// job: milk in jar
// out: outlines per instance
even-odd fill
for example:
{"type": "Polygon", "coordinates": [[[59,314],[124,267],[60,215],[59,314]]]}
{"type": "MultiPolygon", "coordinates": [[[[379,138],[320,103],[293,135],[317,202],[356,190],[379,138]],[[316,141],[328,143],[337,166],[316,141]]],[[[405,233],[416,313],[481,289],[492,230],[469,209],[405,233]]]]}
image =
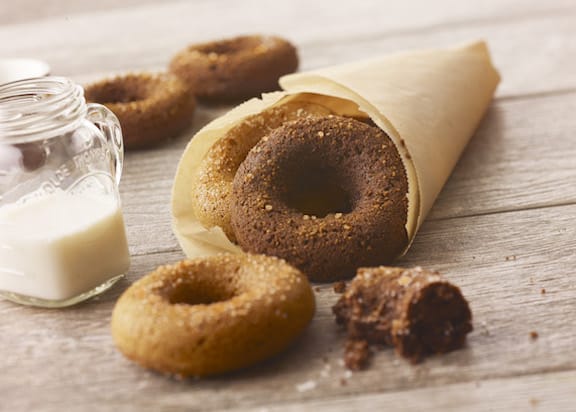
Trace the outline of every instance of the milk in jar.
{"type": "Polygon", "coordinates": [[[68,194],[61,191],[19,204],[8,205],[0,208],[0,291],[9,292],[51,301],[61,301],[77,296],[101,285],[113,277],[126,273],[129,266],[129,253],[122,215],[117,201],[114,197],[96,196],[85,194],[68,194]]]}

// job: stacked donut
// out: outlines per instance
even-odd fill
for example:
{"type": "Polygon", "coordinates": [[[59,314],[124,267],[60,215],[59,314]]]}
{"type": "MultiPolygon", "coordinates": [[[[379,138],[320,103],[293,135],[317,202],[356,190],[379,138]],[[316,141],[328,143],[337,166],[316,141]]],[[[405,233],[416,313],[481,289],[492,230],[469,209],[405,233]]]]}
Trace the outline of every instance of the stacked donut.
{"type": "Polygon", "coordinates": [[[406,227],[408,204],[407,196],[408,188],[406,172],[396,146],[384,132],[366,119],[361,120],[335,115],[327,108],[308,102],[288,102],[251,116],[232,128],[209,149],[196,172],[191,197],[195,215],[205,227],[221,226],[228,238],[238,243],[244,251],[281,257],[302,271],[313,281],[331,281],[352,277],[358,267],[386,264],[402,253],[408,242],[406,227]]]}
{"type": "Polygon", "coordinates": [[[275,36],[252,35],[232,38],[206,43],[190,45],[173,58],[166,73],[153,74],[147,73],[123,75],[88,85],[85,90],[86,99],[90,102],[104,104],[114,112],[121,123],[125,148],[132,149],[151,147],[177,135],[191,125],[197,99],[205,103],[232,103],[255,96],[261,93],[278,89],[279,76],[295,71],[299,65],[295,47],[286,40],[275,36]]]}

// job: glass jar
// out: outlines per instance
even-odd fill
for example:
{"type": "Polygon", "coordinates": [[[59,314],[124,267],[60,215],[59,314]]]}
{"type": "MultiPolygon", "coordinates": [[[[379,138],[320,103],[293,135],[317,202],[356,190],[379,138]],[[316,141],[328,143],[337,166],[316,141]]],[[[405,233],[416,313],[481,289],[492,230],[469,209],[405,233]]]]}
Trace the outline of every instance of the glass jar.
{"type": "Polygon", "coordinates": [[[123,146],[120,126],[116,117],[104,106],[86,103],[82,88],[68,79],[57,77],[45,77],[14,82],[0,86],[0,296],[19,303],[47,307],[63,307],[82,301],[106,290],[127,272],[129,265],[129,255],[118,189],[123,163],[123,146]]]}

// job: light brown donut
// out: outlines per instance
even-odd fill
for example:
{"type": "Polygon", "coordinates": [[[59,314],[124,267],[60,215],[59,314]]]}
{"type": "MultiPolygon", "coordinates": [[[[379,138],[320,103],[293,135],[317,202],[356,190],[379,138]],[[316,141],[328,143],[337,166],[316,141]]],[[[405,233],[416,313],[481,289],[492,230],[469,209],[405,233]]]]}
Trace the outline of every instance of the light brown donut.
{"type": "Polygon", "coordinates": [[[191,124],[196,104],[193,94],[186,84],[173,75],[141,73],[143,74],[129,74],[105,80],[89,85],[85,89],[85,96],[87,101],[105,105],[117,116],[121,124],[124,141],[124,146],[128,149],[135,149],[149,147],[175,136],[191,124]]]}
{"type": "Polygon", "coordinates": [[[230,240],[234,241],[235,237],[230,221],[230,207],[233,179],[240,165],[254,146],[266,135],[287,122],[303,118],[329,115],[331,111],[325,107],[314,103],[304,102],[289,102],[279,106],[273,107],[248,117],[230,130],[209,149],[200,164],[191,191],[191,197],[192,207],[197,218],[205,227],[220,226],[230,240]]]}
{"type": "Polygon", "coordinates": [[[183,261],[171,266],[163,266],[134,283],[119,299],[112,314],[111,328],[115,344],[125,356],[143,366],[166,374],[184,376],[202,376],[220,374],[249,366],[274,355],[286,348],[305,328],[312,319],[315,308],[314,295],[305,276],[283,260],[259,255],[220,255],[183,261]]]}
{"type": "Polygon", "coordinates": [[[171,71],[188,83],[200,100],[207,101],[229,103],[260,95],[262,93],[279,89],[278,80],[282,75],[294,72],[298,66],[298,57],[295,47],[285,39],[275,36],[251,35],[192,45],[177,54],[172,60],[169,67],[171,71]]]}

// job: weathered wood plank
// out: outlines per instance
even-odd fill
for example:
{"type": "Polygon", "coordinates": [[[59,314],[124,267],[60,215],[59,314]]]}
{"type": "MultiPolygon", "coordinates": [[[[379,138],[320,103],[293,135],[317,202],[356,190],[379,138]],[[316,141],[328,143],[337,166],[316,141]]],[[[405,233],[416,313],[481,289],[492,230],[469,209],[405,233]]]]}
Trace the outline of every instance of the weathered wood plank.
{"type": "Polygon", "coordinates": [[[278,33],[294,40],[300,47],[303,70],[365,58],[400,50],[447,45],[485,37],[491,46],[496,64],[502,72],[504,80],[498,92],[502,96],[576,88],[575,69],[576,44],[572,41],[576,33],[573,17],[576,13],[576,4],[568,0],[551,3],[533,0],[529,2],[492,0],[483,7],[473,10],[465,2],[442,0],[442,4],[419,2],[416,8],[411,1],[398,3],[392,8],[381,2],[374,0],[350,7],[335,7],[326,3],[307,2],[303,0],[275,5],[273,9],[258,7],[254,0],[247,3],[203,2],[173,2],[105,12],[75,15],[28,23],[0,27],[0,39],[12,39],[0,43],[0,55],[33,56],[47,60],[51,64],[54,74],[70,76],[82,81],[96,79],[114,72],[145,70],[162,70],[175,52],[192,42],[214,39],[247,32],[278,33]],[[257,7],[259,13],[245,13],[257,7]]]}
{"type": "Polygon", "coordinates": [[[435,387],[401,392],[367,395],[362,396],[267,407],[265,410],[269,412],[283,412],[309,410],[320,412],[328,411],[391,410],[400,412],[405,411],[430,410],[480,412],[490,411],[497,412],[540,410],[560,412],[574,411],[574,401],[568,398],[564,394],[573,392],[576,387],[576,371],[517,377],[509,379],[498,379],[480,382],[473,382],[445,386],[440,390],[435,387]]]}
{"type": "Polygon", "coordinates": [[[397,358],[390,349],[378,352],[369,371],[353,374],[343,387],[341,380],[346,374],[340,363],[343,336],[334,323],[330,310],[337,297],[328,285],[317,290],[318,310],[311,327],[292,349],[272,362],[231,376],[197,381],[177,382],[143,370],[125,360],[113,348],[108,329],[109,316],[116,297],[127,284],[158,265],[181,258],[181,252],[136,256],[127,281],[95,300],[68,310],[50,311],[20,307],[0,301],[0,313],[6,321],[0,324],[0,351],[9,355],[1,362],[10,373],[0,375],[0,388],[10,394],[5,405],[32,410],[56,410],[66,403],[82,409],[105,404],[149,410],[174,407],[196,410],[262,406],[284,403],[348,397],[371,393],[387,393],[489,379],[576,369],[576,319],[573,315],[576,311],[576,282],[571,274],[576,262],[576,228],[573,223],[576,216],[576,205],[472,217],[439,220],[426,223],[413,248],[401,263],[405,265],[418,264],[441,269],[447,277],[461,286],[473,309],[475,329],[465,349],[448,355],[429,359],[423,364],[415,366],[397,358]],[[302,390],[301,384],[312,382],[317,386],[310,390],[302,390]],[[531,330],[540,333],[537,341],[530,338],[531,330]]]}
{"type": "Polygon", "coordinates": [[[572,41],[576,28],[573,22],[576,11],[576,2],[574,10],[562,16],[551,16],[544,14],[536,17],[499,20],[487,20],[481,24],[470,25],[466,24],[452,26],[444,25],[422,29],[388,34],[384,32],[361,36],[340,36],[335,39],[312,40],[308,42],[303,42],[302,52],[303,70],[334,64],[345,59],[350,61],[398,51],[428,47],[450,46],[456,43],[465,42],[478,38],[484,39],[488,42],[495,65],[502,75],[502,81],[497,90],[497,96],[516,96],[562,90],[576,90],[576,81],[572,75],[576,70],[576,44],[572,41]]]}
{"type": "Polygon", "coordinates": [[[576,128],[576,118],[572,115],[576,110],[576,93],[563,95],[535,98],[524,100],[496,101],[490,109],[479,130],[469,144],[431,212],[430,218],[434,219],[532,208],[576,202],[576,146],[573,141],[576,128]]]}
{"type": "Polygon", "coordinates": [[[38,0],[20,0],[16,2],[4,1],[0,10],[0,24],[13,24],[22,22],[44,20],[50,18],[61,18],[68,19],[70,15],[103,10],[111,11],[117,8],[123,8],[140,5],[147,3],[151,3],[157,0],[100,0],[96,1],[92,0],[43,0],[40,7],[38,0]]]}

